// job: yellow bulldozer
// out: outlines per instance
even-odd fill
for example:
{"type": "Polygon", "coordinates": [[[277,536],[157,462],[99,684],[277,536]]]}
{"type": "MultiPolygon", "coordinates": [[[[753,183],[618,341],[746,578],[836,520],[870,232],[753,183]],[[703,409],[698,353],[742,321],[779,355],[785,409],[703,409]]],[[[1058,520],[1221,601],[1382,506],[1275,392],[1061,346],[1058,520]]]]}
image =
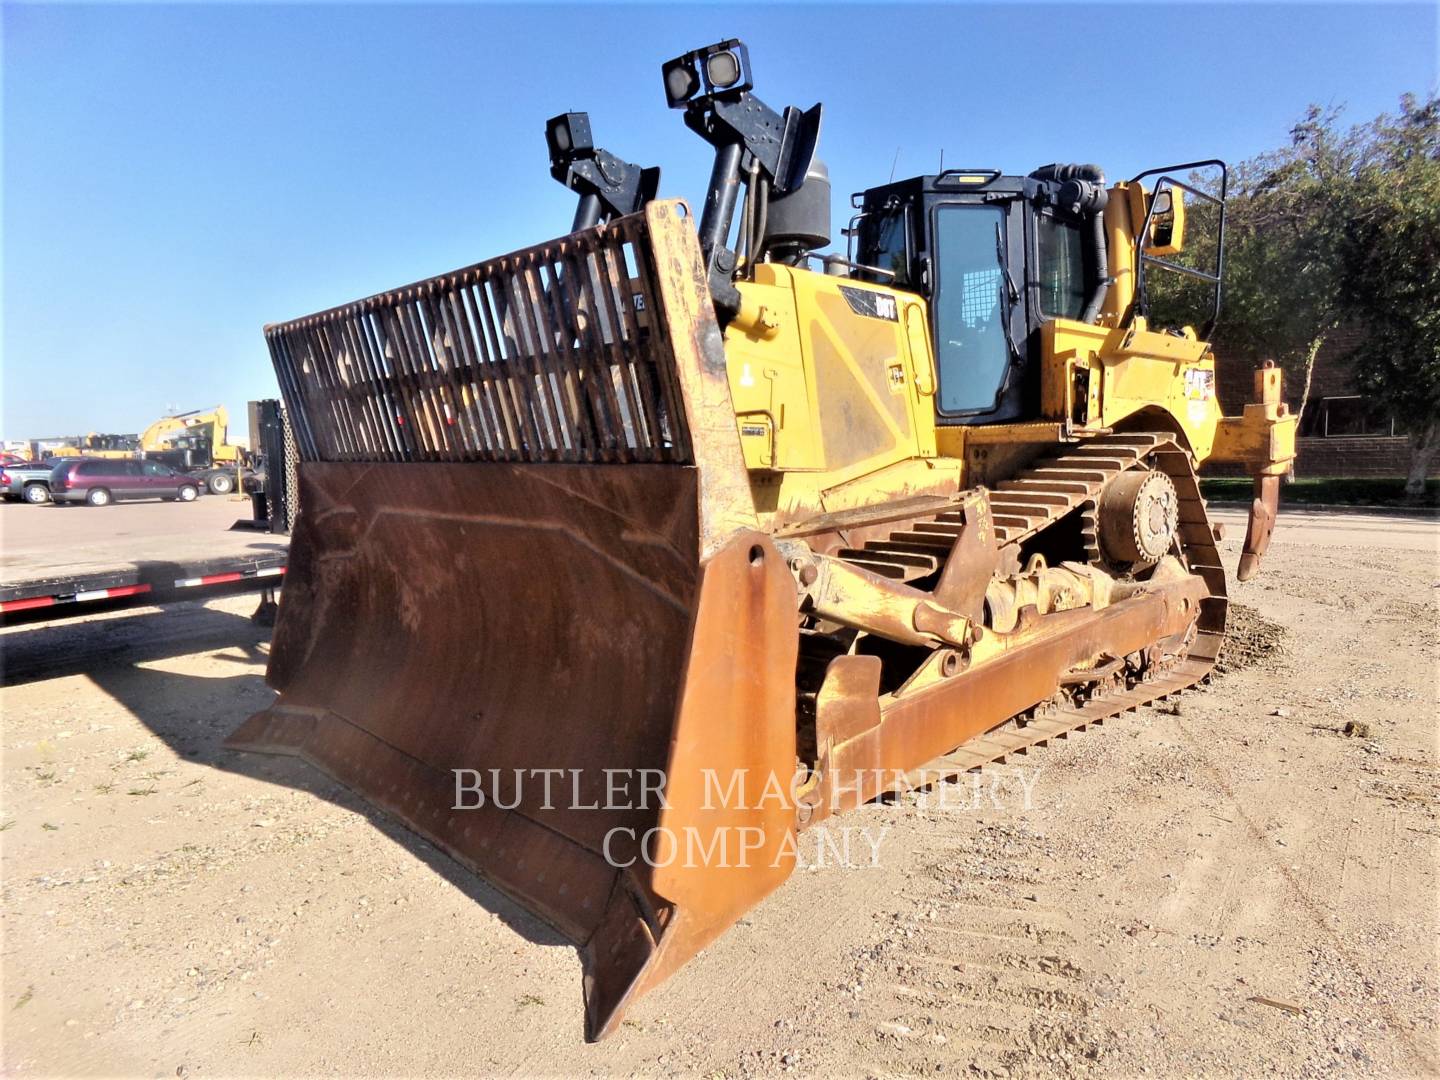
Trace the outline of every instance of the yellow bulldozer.
{"type": "Polygon", "coordinates": [[[1176,269],[1197,280],[1218,313],[1223,255],[1224,165],[1197,161],[1109,184],[1095,165],[1050,165],[1023,176],[967,167],[890,183],[857,194],[847,255],[821,255],[832,231],[829,177],[817,154],[821,108],[773,110],[754,94],[747,48],[734,39],[681,55],[661,68],[667,100],[716,155],[702,211],[656,195],[659,176],[595,147],[585,113],[559,115],[546,126],[552,174],[580,197],[572,231],[556,239],[265,330],[299,450],[300,508],[268,674],[279,699],[232,735],[231,747],[300,755],[405,823],[562,932],[582,954],[587,1038],[609,1034],[625,1011],[788,877],[804,832],[883,794],[957,775],[1193,685],[1210,673],[1226,629],[1226,579],[1196,475],[1205,462],[1242,465],[1257,481],[1238,577],[1253,575],[1266,548],[1295,435],[1276,368],[1257,371],[1253,404],[1222,416],[1207,330],[1152,322],[1153,280],[1176,269]],[[1213,266],[1181,262],[1189,207],[1220,228],[1213,266]],[[1219,186],[1194,182],[1203,167],[1219,173],[1219,186]]]}

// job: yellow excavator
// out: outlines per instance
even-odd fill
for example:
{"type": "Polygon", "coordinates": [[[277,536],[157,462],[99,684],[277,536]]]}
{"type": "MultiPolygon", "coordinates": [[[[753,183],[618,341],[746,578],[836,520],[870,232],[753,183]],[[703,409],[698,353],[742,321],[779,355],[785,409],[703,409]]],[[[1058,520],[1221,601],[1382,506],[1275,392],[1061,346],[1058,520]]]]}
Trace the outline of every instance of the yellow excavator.
{"type": "Polygon", "coordinates": [[[1048,165],[1023,176],[967,167],[885,184],[856,195],[849,252],[824,256],[832,221],[828,175],[817,153],[821,108],[773,110],[754,94],[747,48],[729,39],[663,64],[666,99],[716,155],[702,211],[656,195],[659,176],[595,147],[586,114],[561,114],[545,127],[553,175],[580,197],[570,234],[265,330],[299,451],[300,508],[267,678],[280,697],[231,736],[230,746],[303,756],[476,871],[575,942],[583,959],[587,1038],[611,1033],[626,1010],[789,876],[805,833],[882,794],[959,775],[1198,683],[1211,671],[1226,628],[1226,575],[1195,476],[1205,462],[1244,466],[1257,486],[1237,576],[1253,576],[1266,549],[1296,431],[1273,366],[1256,372],[1253,402],[1228,418],[1219,407],[1208,327],[1162,326],[1152,315],[1152,281],[1176,270],[1197,281],[1218,316],[1223,259],[1224,164],[1193,162],[1108,184],[1097,166],[1048,165]],[[1221,229],[1213,265],[1184,261],[1187,208],[1221,229]]]}
{"type": "Polygon", "coordinates": [[[245,448],[228,442],[228,410],[221,404],[210,409],[186,412],[162,417],[147,427],[139,437],[139,448],[145,458],[164,461],[191,474],[213,494],[229,494],[235,490],[249,462],[249,453],[245,448]]]}
{"type": "Polygon", "coordinates": [[[139,448],[147,453],[180,448],[189,448],[203,452],[206,464],[233,466],[244,458],[245,449],[228,442],[228,411],[222,404],[208,410],[197,410],[162,417],[147,427],[139,437],[139,448]]]}

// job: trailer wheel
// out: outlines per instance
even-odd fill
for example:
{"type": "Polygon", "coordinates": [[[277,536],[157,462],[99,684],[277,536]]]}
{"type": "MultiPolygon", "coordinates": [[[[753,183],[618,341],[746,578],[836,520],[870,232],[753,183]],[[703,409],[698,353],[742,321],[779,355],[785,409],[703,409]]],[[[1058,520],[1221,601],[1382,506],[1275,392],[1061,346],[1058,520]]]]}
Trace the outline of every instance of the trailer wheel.
{"type": "Polygon", "coordinates": [[[206,480],[210,493],[220,495],[228,494],[233,491],[235,485],[233,476],[227,472],[217,472],[210,475],[206,480]]]}
{"type": "Polygon", "coordinates": [[[24,486],[24,500],[28,503],[35,505],[41,505],[50,502],[50,495],[48,487],[42,483],[37,482],[24,486]]]}
{"type": "Polygon", "coordinates": [[[86,495],[86,501],[90,506],[97,507],[105,506],[111,503],[112,499],[111,493],[105,488],[96,487],[89,489],[86,495]]]}

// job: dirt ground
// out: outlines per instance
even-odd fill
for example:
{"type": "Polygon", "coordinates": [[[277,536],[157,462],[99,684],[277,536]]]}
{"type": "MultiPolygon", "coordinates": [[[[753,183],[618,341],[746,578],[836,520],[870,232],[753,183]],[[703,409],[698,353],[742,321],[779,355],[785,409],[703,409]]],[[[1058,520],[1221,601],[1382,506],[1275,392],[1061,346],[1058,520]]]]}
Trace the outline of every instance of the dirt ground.
{"type": "MultiPolygon", "coordinates": [[[[254,602],[244,598],[5,632],[3,707],[3,998],[0,1003],[5,1073],[162,1076],[420,1074],[1161,1076],[1418,1076],[1437,1075],[1437,654],[1440,650],[1440,525],[1415,519],[1291,514],[1281,527],[1264,575],[1232,589],[1238,633],[1221,678],[1173,704],[1143,709],[942,790],[865,807],[843,823],[883,836],[878,859],[806,869],[635,1009],[610,1041],[583,1043],[579,967],[573,948],[451,862],[299,762],[224,751],[223,737],[272,696],[262,681],[267,636],[245,618],[254,602]]],[[[1240,531],[1232,514],[1226,562],[1233,567],[1240,531]]]]}

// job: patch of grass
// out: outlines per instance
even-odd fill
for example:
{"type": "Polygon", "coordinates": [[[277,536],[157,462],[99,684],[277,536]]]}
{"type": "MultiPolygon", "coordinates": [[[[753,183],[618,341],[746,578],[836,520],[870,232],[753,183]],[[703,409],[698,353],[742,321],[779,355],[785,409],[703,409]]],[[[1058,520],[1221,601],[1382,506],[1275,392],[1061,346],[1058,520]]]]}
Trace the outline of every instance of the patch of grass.
{"type": "Polygon", "coordinates": [[[34,995],[34,988],[31,984],[22,994],[17,1001],[13,1008],[16,1010],[20,1009],[31,1001],[34,995]]]}
{"type": "Polygon", "coordinates": [[[533,994],[526,994],[516,998],[516,1006],[518,1011],[531,1006],[542,1006],[545,1004],[544,999],[537,995],[533,994]]]}
{"type": "MultiPolygon", "coordinates": [[[[1409,508],[1440,508],[1440,480],[1427,480],[1424,495],[1418,500],[1409,500],[1404,493],[1405,480],[1401,478],[1299,478],[1291,482],[1282,484],[1280,497],[1282,509],[1285,505],[1318,505],[1375,506],[1409,508]]],[[[1246,478],[1203,478],[1200,482],[1202,494],[1209,500],[1247,502],[1252,498],[1253,482],[1246,478]]]]}
{"type": "Polygon", "coordinates": [[[125,758],[125,762],[139,762],[145,760],[149,755],[151,751],[146,748],[138,748],[130,751],[125,758]]]}
{"type": "Polygon", "coordinates": [[[155,794],[157,789],[152,786],[148,788],[131,788],[126,793],[131,796],[146,796],[155,794]]]}
{"type": "Polygon", "coordinates": [[[8,830],[12,828],[16,825],[16,819],[11,819],[0,823],[0,832],[8,830]]]}
{"type": "Polygon", "coordinates": [[[37,768],[35,772],[36,779],[41,782],[49,783],[55,781],[55,773],[53,768],[37,768]]]}
{"type": "Polygon", "coordinates": [[[42,825],[42,829],[48,831],[59,831],[60,826],[45,821],[42,825]]]}
{"type": "Polygon", "coordinates": [[[114,791],[115,783],[101,783],[94,785],[94,792],[99,795],[109,795],[114,791]]]}

